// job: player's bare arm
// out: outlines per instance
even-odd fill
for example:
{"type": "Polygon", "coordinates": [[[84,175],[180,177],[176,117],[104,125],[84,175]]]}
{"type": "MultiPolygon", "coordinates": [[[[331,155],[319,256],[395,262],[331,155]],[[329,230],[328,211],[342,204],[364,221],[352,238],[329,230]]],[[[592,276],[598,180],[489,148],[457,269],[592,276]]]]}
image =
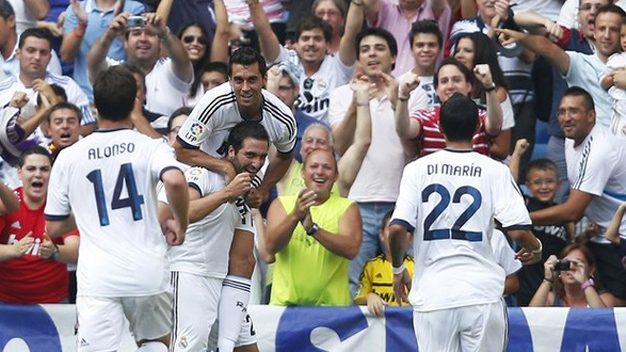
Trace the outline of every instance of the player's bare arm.
{"type": "Polygon", "coordinates": [[[394,292],[397,301],[401,306],[403,302],[409,303],[408,294],[411,288],[411,278],[407,270],[404,266],[404,257],[406,253],[406,248],[405,248],[407,232],[405,228],[400,225],[394,224],[389,226],[389,241],[392,260],[392,264],[394,272],[394,280],[393,284],[394,292]]]}
{"type": "Polygon", "coordinates": [[[232,163],[226,160],[215,158],[199,149],[185,148],[177,141],[175,141],[173,146],[175,150],[177,159],[187,165],[200,166],[210,170],[221,174],[225,176],[227,182],[233,179],[236,173],[232,163]]]}
{"type": "Polygon", "coordinates": [[[174,219],[166,221],[166,228],[168,231],[166,237],[170,245],[175,245],[182,244],[189,221],[189,195],[187,183],[182,171],[175,169],[171,169],[164,172],[161,178],[164,185],[167,198],[173,213],[174,219]]]}

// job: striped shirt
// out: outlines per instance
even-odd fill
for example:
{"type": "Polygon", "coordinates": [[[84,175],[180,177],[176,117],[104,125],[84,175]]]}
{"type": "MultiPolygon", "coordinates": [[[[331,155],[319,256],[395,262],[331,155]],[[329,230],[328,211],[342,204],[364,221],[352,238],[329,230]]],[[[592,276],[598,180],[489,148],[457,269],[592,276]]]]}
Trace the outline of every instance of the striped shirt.
{"type": "MultiPolygon", "coordinates": [[[[237,124],[245,120],[238,108],[235,94],[229,81],[219,86],[207,92],[198,103],[179,131],[177,139],[185,148],[199,148],[206,153],[217,158],[223,157],[227,151],[225,142],[231,129],[237,124]]],[[[275,96],[265,90],[262,90],[263,99],[262,106],[262,118],[258,121],[267,131],[272,142],[280,153],[289,153],[294,149],[296,138],[296,123],[293,114],[289,108],[275,96]]]]}
{"type": "MultiPolygon", "coordinates": [[[[439,128],[440,112],[440,107],[428,110],[418,110],[411,114],[411,118],[417,119],[420,125],[420,132],[416,141],[420,146],[420,157],[427,155],[446,148],[445,139],[439,128]]],[[[488,135],[486,131],[484,122],[487,117],[487,112],[484,110],[479,110],[480,127],[473,137],[473,150],[481,154],[490,155],[490,148],[493,137],[488,135]]]]}

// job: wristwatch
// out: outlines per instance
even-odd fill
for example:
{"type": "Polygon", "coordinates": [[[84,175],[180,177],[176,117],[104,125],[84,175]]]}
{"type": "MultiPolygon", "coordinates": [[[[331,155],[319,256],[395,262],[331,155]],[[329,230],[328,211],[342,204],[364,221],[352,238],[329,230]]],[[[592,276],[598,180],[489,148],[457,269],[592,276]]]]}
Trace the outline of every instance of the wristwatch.
{"type": "Polygon", "coordinates": [[[486,92],[488,93],[495,90],[496,88],[496,86],[494,82],[491,82],[493,83],[489,86],[484,86],[485,93],[486,92]]]}
{"type": "Polygon", "coordinates": [[[313,236],[318,232],[320,228],[319,227],[316,223],[313,223],[310,229],[306,230],[306,234],[309,236],[313,236]]]}

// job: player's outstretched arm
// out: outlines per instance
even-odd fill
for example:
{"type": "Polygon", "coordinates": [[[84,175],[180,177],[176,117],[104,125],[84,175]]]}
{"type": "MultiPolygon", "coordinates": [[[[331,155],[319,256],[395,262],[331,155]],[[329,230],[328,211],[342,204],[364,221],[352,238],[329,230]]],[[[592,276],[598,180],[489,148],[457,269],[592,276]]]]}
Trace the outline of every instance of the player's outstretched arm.
{"type": "Polygon", "coordinates": [[[168,232],[166,236],[170,245],[177,245],[182,244],[189,220],[188,216],[189,206],[189,194],[186,180],[182,172],[178,169],[169,169],[162,174],[161,181],[163,182],[168,202],[172,211],[173,219],[166,221],[166,228],[168,232]]]}
{"type": "Polygon", "coordinates": [[[515,256],[525,264],[532,264],[537,262],[541,260],[542,246],[541,242],[537,239],[531,231],[527,229],[515,229],[507,231],[507,235],[517,242],[523,249],[515,256]]]}
{"type": "Polygon", "coordinates": [[[281,180],[288,170],[292,163],[294,152],[292,151],[288,153],[283,153],[276,151],[270,155],[270,161],[264,178],[262,182],[256,190],[251,190],[246,198],[246,202],[253,208],[258,208],[266,200],[270,190],[277,182],[281,180]]]}
{"type": "Polygon", "coordinates": [[[389,242],[393,269],[394,271],[394,280],[393,284],[394,294],[399,305],[404,304],[402,302],[409,303],[408,294],[411,288],[411,279],[407,269],[404,266],[405,247],[407,231],[402,225],[392,224],[389,228],[389,242]]]}

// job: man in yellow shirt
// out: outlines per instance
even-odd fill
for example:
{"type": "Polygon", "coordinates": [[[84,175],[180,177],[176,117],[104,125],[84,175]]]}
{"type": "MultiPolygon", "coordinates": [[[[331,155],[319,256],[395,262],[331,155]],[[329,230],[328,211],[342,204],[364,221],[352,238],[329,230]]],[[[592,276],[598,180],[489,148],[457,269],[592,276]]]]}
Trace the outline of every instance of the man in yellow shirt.
{"type": "Polygon", "coordinates": [[[331,191],[338,176],[336,159],[330,150],[315,150],[307,156],[302,172],[306,187],[296,196],[281,196],[271,204],[267,217],[266,240],[266,250],[275,257],[273,284],[270,304],[279,305],[350,305],[350,298],[348,280],[349,260],[357,255],[362,239],[362,220],[357,206],[353,201],[343,198],[331,191]]]}

